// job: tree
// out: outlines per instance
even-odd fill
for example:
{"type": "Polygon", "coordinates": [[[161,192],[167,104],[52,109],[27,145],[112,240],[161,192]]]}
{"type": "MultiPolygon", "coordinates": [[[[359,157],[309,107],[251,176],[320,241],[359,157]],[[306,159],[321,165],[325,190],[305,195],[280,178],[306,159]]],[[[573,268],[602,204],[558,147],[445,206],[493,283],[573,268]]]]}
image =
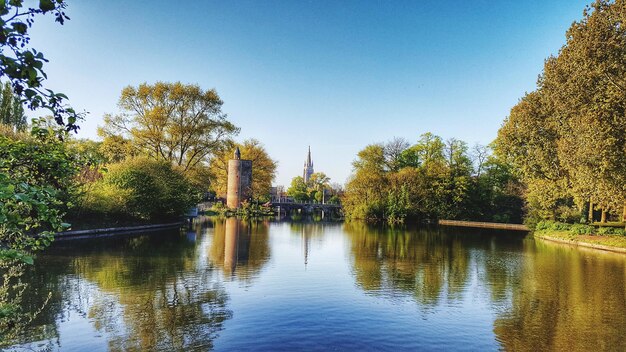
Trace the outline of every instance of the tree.
{"type": "MultiPolygon", "coordinates": [[[[52,238],[52,234],[68,227],[62,220],[67,204],[68,185],[76,170],[64,147],[56,138],[65,134],[35,125],[31,140],[19,134],[0,135],[0,269],[3,273],[0,289],[0,346],[6,345],[21,332],[34,315],[21,312],[20,299],[26,287],[20,280],[24,264],[32,263],[32,253],[47,247],[52,238]]],[[[46,77],[43,67],[46,60],[43,54],[30,46],[29,30],[37,16],[53,13],[58,23],[63,24],[68,18],[63,11],[67,6],[64,0],[38,0],[38,7],[25,7],[23,0],[0,1],[0,78],[9,84],[12,92],[5,86],[0,103],[0,122],[8,122],[18,130],[24,126],[22,102],[31,110],[48,109],[57,124],[65,126],[66,131],[79,129],[75,122],[83,117],[66,104],[67,96],[42,87],[46,77]]]]}
{"type": "Polygon", "coordinates": [[[25,7],[24,0],[0,1],[0,16],[2,27],[0,34],[0,78],[7,79],[10,83],[13,91],[18,98],[24,102],[30,110],[47,109],[59,125],[64,125],[67,131],[79,129],[76,123],[82,116],[66,104],[67,96],[61,93],[56,93],[43,87],[43,81],[48,77],[43,70],[44,63],[48,61],[43,54],[30,46],[30,36],[28,32],[37,16],[51,13],[55,16],[55,21],[62,25],[69,17],[64,13],[67,3],[63,0],[38,0],[38,7],[25,7]]]}
{"type": "Polygon", "coordinates": [[[398,171],[403,165],[403,160],[402,156],[404,151],[410,146],[409,142],[403,138],[396,137],[384,144],[384,155],[387,169],[391,171],[398,171]]]}
{"type": "Polygon", "coordinates": [[[221,110],[222,102],[215,90],[204,91],[197,85],[186,85],[179,82],[173,83],[156,82],[153,86],[145,83],[135,87],[129,86],[123,89],[118,104],[123,113],[114,116],[109,114],[104,117],[105,125],[100,132],[104,135],[119,136],[129,139],[140,152],[150,158],[157,160],[165,160],[186,170],[207,162],[212,155],[231,142],[231,138],[239,132],[239,128],[235,127],[221,110]]]}
{"type": "Polygon", "coordinates": [[[481,170],[481,176],[477,176],[465,142],[455,139],[450,139],[444,143],[441,138],[430,133],[424,133],[415,145],[410,146],[396,139],[384,144],[379,143],[369,145],[359,152],[353,164],[354,169],[342,198],[345,214],[351,218],[379,220],[383,219],[392,223],[401,222],[408,218],[436,219],[440,218],[468,220],[519,219],[521,211],[518,192],[519,188],[503,163],[490,163],[486,149],[482,149],[477,162],[481,170]]]}
{"type": "Polygon", "coordinates": [[[19,98],[14,94],[9,82],[6,82],[0,94],[0,123],[11,126],[17,131],[21,131],[25,130],[27,124],[25,114],[19,98]]]}
{"type": "Polygon", "coordinates": [[[131,141],[121,136],[117,135],[104,135],[103,140],[100,145],[100,151],[106,160],[109,162],[115,163],[120,162],[129,157],[134,157],[138,155],[138,151],[133,145],[131,141]]]}
{"type": "Polygon", "coordinates": [[[319,202],[324,202],[324,191],[330,187],[330,178],[325,175],[325,174],[321,172],[317,172],[312,174],[307,185],[308,193],[312,196],[309,196],[319,202]]]}
{"type": "Polygon", "coordinates": [[[309,195],[307,191],[307,186],[304,180],[301,176],[298,176],[293,178],[290,186],[287,191],[287,195],[291,197],[295,200],[299,202],[308,201],[309,199],[309,195]]]}
{"type": "Polygon", "coordinates": [[[219,150],[210,161],[209,171],[211,175],[211,187],[220,197],[225,197],[227,188],[227,181],[228,161],[233,158],[234,151],[239,147],[241,154],[241,159],[252,161],[252,181],[251,190],[253,199],[262,200],[269,200],[271,187],[276,175],[276,170],[278,163],[270,157],[264,147],[258,140],[253,139],[249,139],[241,143],[233,143],[219,150]]]}
{"type": "Polygon", "coordinates": [[[521,178],[527,185],[527,201],[540,217],[556,219],[561,211],[575,206],[580,210],[587,204],[599,206],[603,211],[621,215],[623,206],[626,201],[626,129],[623,118],[626,107],[626,31],[623,24],[626,19],[626,2],[622,0],[611,1],[599,0],[584,10],[582,21],[574,22],[566,34],[567,41],[557,56],[548,58],[538,82],[537,90],[526,95],[512,110],[500,131],[496,143],[496,152],[510,160],[520,171],[521,178]]]}

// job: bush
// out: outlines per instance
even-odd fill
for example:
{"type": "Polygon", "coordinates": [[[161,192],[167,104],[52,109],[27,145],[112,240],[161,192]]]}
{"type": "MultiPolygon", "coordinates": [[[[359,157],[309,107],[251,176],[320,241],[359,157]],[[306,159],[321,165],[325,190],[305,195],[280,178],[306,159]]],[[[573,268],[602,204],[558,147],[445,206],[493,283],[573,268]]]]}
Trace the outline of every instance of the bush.
{"type": "Polygon", "coordinates": [[[571,224],[562,223],[553,221],[545,220],[543,220],[538,222],[535,226],[535,230],[539,231],[541,230],[562,231],[568,231],[572,228],[571,224]]]}
{"type": "Polygon", "coordinates": [[[595,233],[595,229],[593,226],[582,224],[573,224],[570,229],[570,233],[577,235],[592,235],[595,233]]]}
{"type": "Polygon", "coordinates": [[[125,214],[129,212],[127,203],[130,198],[131,194],[130,190],[121,188],[115,184],[107,183],[103,181],[98,181],[92,184],[86,186],[91,189],[85,190],[82,200],[80,211],[93,214],[114,215],[125,214]]]}
{"type": "Polygon", "coordinates": [[[600,227],[597,232],[598,234],[603,235],[624,235],[626,234],[624,230],[625,229],[620,228],[608,227],[600,227]]]}
{"type": "Polygon", "coordinates": [[[101,199],[99,205],[106,209],[113,210],[107,206],[117,204],[131,216],[152,220],[157,219],[172,219],[183,215],[197,200],[191,185],[184,175],[176,170],[167,162],[139,158],[127,160],[117,164],[110,165],[103,181],[109,188],[102,186],[100,196],[110,199],[105,202],[101,199]],[[118,194],[107,193],[115,190],[113,186],[122,191],[118,194]],[[125,199],[117,200],[113,199],[120,196],[125,199]]]}

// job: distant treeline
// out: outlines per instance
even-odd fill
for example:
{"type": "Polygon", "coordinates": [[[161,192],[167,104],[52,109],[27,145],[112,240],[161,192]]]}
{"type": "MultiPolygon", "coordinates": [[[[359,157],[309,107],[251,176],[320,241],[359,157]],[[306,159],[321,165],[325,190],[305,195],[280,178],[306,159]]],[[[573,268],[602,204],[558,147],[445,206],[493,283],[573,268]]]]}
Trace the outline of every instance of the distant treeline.
{"type": "Polygon", "coordinates": [[[439,137],[425,132],[419,139],[417,143],[412,145],[404,139],[396,138],[386,143],[370,144],[359,152],[353,164],[354,172],[346,186],[345,194],[342,200],[346,216],[350,218],[374,220],[386,220],[390,222],[401,222],[408,218],[417,219],[436,219],[440,218],[466,220],[477,220],[503,222],[522,222],[523,186],[513,174],[509,165],[503,163],[491,155],[488,147],[477,145],[470,151],[466,142],[455,139],[444,141],[439,137]]]}

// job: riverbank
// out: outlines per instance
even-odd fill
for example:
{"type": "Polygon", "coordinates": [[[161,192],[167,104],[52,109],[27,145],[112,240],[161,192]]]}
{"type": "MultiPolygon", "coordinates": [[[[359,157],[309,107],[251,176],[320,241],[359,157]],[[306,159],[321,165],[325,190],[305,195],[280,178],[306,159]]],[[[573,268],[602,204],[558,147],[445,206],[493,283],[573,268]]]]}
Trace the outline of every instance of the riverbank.
{"type": "Polygon", "coordinates": [[[174,222],[172,223],[158,224],[134,226],[115,227],[68,231],[62,232],[55,234],[55,240],[76,239],[109,236],[120,234],[129,234],[141,232],[150,232],[183,227],[184,222],[174,222]]]}
{"type": "Polygon", "coordinates": [[[540,230],[533,233],[534,237],[549,241],[584,247],[597,249],[614,252],[626,254],[626,236],[620,235],[590,235],[586,234],[580,235],[571,233],[566,231],[544,230],[540,230]]]}

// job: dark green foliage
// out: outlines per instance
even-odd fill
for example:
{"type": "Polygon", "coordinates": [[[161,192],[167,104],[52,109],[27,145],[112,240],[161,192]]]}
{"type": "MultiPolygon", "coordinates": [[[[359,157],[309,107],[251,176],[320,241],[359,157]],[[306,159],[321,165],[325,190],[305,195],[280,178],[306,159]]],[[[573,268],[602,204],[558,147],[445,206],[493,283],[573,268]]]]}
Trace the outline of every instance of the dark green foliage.
{"type": "Polygon", "coordinates": [[[0,136],[0,240],[3,248],[16,249],[30,251],[44,248],[51,241],[53,232],[59,231],[66,227],[62,221],[62,217],[71,204],[70,200],[73,189],[72,178],[78,171],[73,159],[67,151],[64,144],[58,141],[54,132],[40,128],[36,130],[40,137],[16,137],[0,136]]]}
{"type": "Polygon", "coordinates": [[[2,26],[0,30],[0,78],[7,80],[10,84],[14,93],[30,110],[44,109],[48,110],[59,125],[64,125],[67,130],[78,130],[76,123],[82,116],[66,104],[67,97],[61,93],[56,93],[43,87],[43,81],[48,77],[43,70],[44,63],[49,62],[42,53],[30,47],[30,36],[28,32],[34,22],[36,16],[52,13],[58,23],[62,24],[69,18],[64,11],[68,4],[63,0],[38,0],[39,7],[33,7],[31,2],[20,0],[11,1],[0,1],[0,22],[2,26]]]}
{"type": "Polygon", "coordinates": [[[537,231],[543,231],[566,232],[575,235],[622,235],[626,235],[626,233],[623,228],[607,227],[601,227],[597,228],[593,226],[584,224],[571,224],[547,220],[543,220],[536,223],[534,230],[537,231]]]}
{"type": "Polygon", "coordinates": [[[123,207],[130,214],[136,217],[153,220],[174,219],[184,214],[197,200],[190,184],[181,172],[175,170],[169,162],[138,158],[125,161],[119,164],[109,165],[108,171],[103,180],[104,184],[113,185],[123,192],[123,207]]]}
{"type": "Polygon", "coordinates": [[[24,313],[21,304],[21,296],[27,286],[20,281],[24,265],[33,264],[33,253],[48,246],[53,238],[53,234],[69,227],[62,219],[70,204],[69,200],[73,191],[73,178],[77,171],[73,159],[67,151],[64,144],[57,138],[61,132],[35,126],[33,136],[3,129],[0,135],[0,271],[2,275],[2,284],[0,284],[0,346],[6,346],[21,332],[36,313],[24,313]]]}

